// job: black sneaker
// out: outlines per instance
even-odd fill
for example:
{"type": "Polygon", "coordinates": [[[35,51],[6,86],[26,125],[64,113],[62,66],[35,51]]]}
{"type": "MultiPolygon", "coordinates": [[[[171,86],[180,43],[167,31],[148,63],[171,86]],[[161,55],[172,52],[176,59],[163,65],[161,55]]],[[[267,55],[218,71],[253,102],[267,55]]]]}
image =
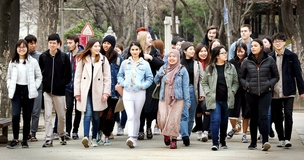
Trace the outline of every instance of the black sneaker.
{"type": "Polygon", "coordinates": [[[249,150],[253,150],[257,149],[257,145],[256,144],[252,144],[252,142],[248,147],[249,150]]]}
{"type": "Polygon", "coordinates": [[[29,146],[27,142],[28,141],[23,141],[22,143],[21,141],[22,148],[29,148],[29,146]]]}
{"type": "Polygon", "coordinates": [[[237,130],[233,128],[232,130],[227,133],[227,139],[231,139],[237,130]]]}
{"type": "Polygon", "coordinates": [[[221,148],[224,149],[228,149],[228,146],[226,145],[226,141],[222,142],[221,143],[221,148]]]}
{"type": "Polygon", "coordinates": [[[67,144],[66,139],[65,137],[67,136],[61,136],[60,139],[60,144],[62,145],[66,145],[67,144]]]}
{"type": "Polygon", "coordinates": [[[217,145],[213,145],[211,149],[211,150],[216,151],[218,150],[219,146],[217,145]]]}
{"type": "Polygon", "coordinates": [[[186,137],[182,137],[183,141],[183,143],[185,146],[189,146],[190,145],[190,141],[189,136],[184,136],[186,137]]]}
{"type": "Polygon", "coordinates": [[[147,131],[147,139],[152,139],[153,137],[152,131],[151,128],[148,128],[147,131]]]}
{"type": "Polygon", "coordinates": [[[139,132],[138,135],[138,140],[144,140],[144,136],[145,136],[144,132],[139,132]]]}
{"type": "Polygon", "coordinates": [[[20,141],[16,140],[13,139],[7,146],[7,148],[13,149],[19,146],[19,142],[20,141]]]}
{"type": "Polygon", "coordinates": [[[53,145],[53,141],[51,140],[46,140],[46,141],[43,145],[42,147],[52,147],[53,145]]]}

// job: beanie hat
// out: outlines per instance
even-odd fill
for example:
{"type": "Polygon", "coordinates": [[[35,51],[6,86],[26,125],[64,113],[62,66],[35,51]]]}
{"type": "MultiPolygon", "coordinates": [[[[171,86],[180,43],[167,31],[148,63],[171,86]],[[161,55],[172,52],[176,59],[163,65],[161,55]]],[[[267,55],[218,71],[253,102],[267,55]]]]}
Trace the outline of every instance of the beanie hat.
{"type": "Polygon", "coordinates": [[[102,43],[107,42],[109,42],[113,48],[115,48],[116,42],[116,41],[115,37],[111,35],[108,35],[105,37],[104,38],[102,41],[102,43]]]}
{"type": "Polygon", "coordinates": [[[183,51],[188,49],[190,46],[195,46],[193,44],[187,41],[185,42],[181,45],[181,48],[183,51]]]}

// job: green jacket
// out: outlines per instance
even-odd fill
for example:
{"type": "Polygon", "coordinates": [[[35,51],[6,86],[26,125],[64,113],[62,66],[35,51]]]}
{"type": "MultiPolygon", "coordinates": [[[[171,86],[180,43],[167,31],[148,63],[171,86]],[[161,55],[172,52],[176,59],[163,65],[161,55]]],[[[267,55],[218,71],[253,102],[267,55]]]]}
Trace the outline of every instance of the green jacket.
{"type": "MultiPolygon", "coordinates": [[[[218,75],[217,70],[214,64],[210,64],[214,66],[212,74],[209,73],[209,66],[208,65],[203,75],[202,82],[202,86],[206,96],[205,98],[206,100],[206,104],[207,110],[212,110],[216,108],[216,88],[218,75]]],[[[234,107],[234,95],[237,91],[239,85],[238,80],[238,76],[235,67],[228,62],[225,62],[225,68],[224,73],[227,86],[228,96],[227,100],[227,104],[229,109],[233,109],[234,107]]]]}

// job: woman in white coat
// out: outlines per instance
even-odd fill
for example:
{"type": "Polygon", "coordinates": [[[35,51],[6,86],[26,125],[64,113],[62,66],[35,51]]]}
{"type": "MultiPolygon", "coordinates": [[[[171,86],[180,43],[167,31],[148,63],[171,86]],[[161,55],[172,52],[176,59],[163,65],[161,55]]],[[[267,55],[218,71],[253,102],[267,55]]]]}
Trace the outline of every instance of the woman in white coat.
{"type": "Polygon", "coordinates": [[[84,112],[84,138],[82,139],[82,143],[86,149],[89,147],[89,139],[90,123],[92,118],[93,131],[92,129],[92,139],[91,143],[94,148],[98,146],[96,139],[99,124],[100,116],[100,111],[107,109],[107,100],[111,93],[111,81],[110,66],[108,61],[100,52],[101,43],[96,39],[90,39],[87,44],[85,49],[77,55],[78,60],[75,74],[74,87],[74,95],[77,101],[77,110],[84,112]]]}
{"type": "Polygon", "coordinates": [[[38,63],[36,59],[32,58],[28,53],[28,45],[26,41],[22,39],[18,40],[16,45],[14,54],[9,64],[7,75],[7,80],[8,96],[11,100],[12,104],[12,117],[13,139],[10,144],[8,144],[7,148],[16,148],[19,144],[19,139],[18,141],[19,136],[20,120],[21,109],[22,109],[23,129],[23,139],[21,143],[23,148],[28,148],[27,137],[30,131],[30,123],[34,100],[38,95],[38,89],[40,85],[42,80],[42,76],[40,68],[38,63]]]}

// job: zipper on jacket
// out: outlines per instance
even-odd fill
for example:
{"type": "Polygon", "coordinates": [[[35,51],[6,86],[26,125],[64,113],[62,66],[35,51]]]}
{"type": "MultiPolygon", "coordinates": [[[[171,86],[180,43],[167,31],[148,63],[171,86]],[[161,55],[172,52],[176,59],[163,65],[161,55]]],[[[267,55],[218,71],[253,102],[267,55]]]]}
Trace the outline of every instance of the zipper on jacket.
{"type": "Polygon", "coordinates": [[[52,64],[53,62],[52,67],[52,73],[51,86],[51,92],[49,93],[53,94],[52,90],[53,92],[53,86],[54,72],[54,62],[55,56],[51,57],[53,58],[52,64]]]}
{"type": "Polygon", "coordinates": [[[257,66],[258,76],[258,94],[260,97],[260,66],[261,65],[257,66]]]}

